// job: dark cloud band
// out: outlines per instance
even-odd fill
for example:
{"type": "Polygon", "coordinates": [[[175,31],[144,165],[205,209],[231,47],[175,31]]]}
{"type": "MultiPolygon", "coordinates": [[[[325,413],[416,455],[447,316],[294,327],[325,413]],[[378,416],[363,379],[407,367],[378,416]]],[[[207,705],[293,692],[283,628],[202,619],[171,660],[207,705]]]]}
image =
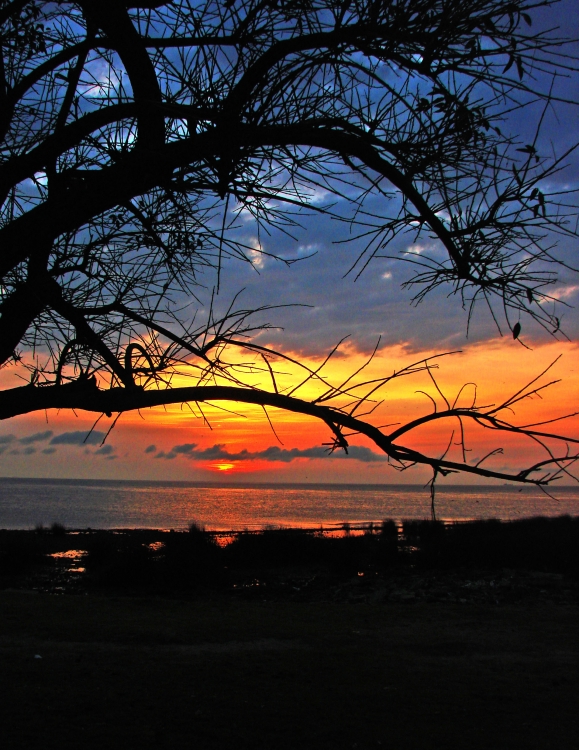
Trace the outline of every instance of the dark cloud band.
{"type": "Polygon", "coordinates": [[[93,445],[100,444],[105,437],[105,433],[98,431],[93,431],[89,433],[82,431],[74,431],[72,432],[66,432],[56,436],[50,441],[50,445],[93,445]]]}
{"type": "Polygon", "coordinates": [[[235,453],[229,452],[224,444],[216,444],[211,447],[201,450],[197,448],[197,444],[190,443],[175,446],[167,453],[161,451],[154,457],[160,459],[171,460],[180,455],[194,461],[214,461],[218,460],[239,461],[266,460],[264,461],[289,463],[297,459],[304,458],[310,459],[331,457],[338,458],[348,458],[367,463],[384,461],[388,460],[385,455],[378,454],[363,446],[349,446],[347,455],[342,451],[329,454],[328,450],[322,446],[300,449],[296,448],[284,449],[277,446],[271,446],[261,451],[251,452],[245,449],[235,453]]]}
{"type": "Polygon", "coordinates": [[[36,442],[42,442],[47,440],[53,436],[53,430],[46,430],[48,431],[38,432],[20,439],[19,442],[24,445],[30,445],[36,442]]]}

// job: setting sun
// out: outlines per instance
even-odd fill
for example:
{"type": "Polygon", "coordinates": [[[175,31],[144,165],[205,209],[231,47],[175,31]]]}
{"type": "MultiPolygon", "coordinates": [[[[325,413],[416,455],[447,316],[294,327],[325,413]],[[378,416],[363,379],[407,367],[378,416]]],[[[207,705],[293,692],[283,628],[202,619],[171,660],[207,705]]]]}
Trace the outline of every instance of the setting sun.
{"type": "Polygon", "coordinates": [[[233,463],[217,463],[211,465],[211,469],[222,472],[227,472],[235,468],[235,464],[233,463]]]}

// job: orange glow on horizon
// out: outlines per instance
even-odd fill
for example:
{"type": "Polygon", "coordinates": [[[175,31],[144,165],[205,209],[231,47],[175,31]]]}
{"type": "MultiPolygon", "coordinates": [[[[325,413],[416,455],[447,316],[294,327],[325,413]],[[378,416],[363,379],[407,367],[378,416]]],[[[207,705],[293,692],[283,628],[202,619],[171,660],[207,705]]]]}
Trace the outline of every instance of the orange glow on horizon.
{"type": "MultiPolygon", "coordinates": [[[[114,463],[91,448],[63,447],[44,457],[40,443],[33,460],[15,452],[5,452],[4,473],[45,476],[85,476],[215,481],[216,477],[274,482],[421,482],[414,473],[400,475],[388,468],[386,462],[298,456],[281,461],[260,453],[277,445],[281,451],[319,447],[330,439],[328,425],[311,417],[268,407],[266,416],[261,406],[231,402],[201,403],[202,414],[197,405],[172,405],[123,414],[106,442],[115,448],[114,463]],[[221,459],[211,459],[202,452],[219,444],[221,459]],[[244,450],[255,456],[250,461],[235,458],[244,450]],[[194,446],[184,450],[172,451],[185,445],[194,446]]],[[[516,404],[515,413],[503,412],[503,417],[521,425],[545,422],[579,410],[579,343],[551,341],[528,351],[508,338],[465,345],[462,352],[433,361],[435,381],[452,406],[464,384],[476,382],[476,403],[479,407],[501,404],[546,369],[560,354],[564,355],[540,382],[558,381],[543,392],[516,404]]],[[[439,411],[446,407],[427,371],[391,379],[374,397],[381,404],[363,419],[382,428],[386,434],[433,411],[433,398],[439,411]]],[[[496,470],[527,464],[545,457],[530,440],[468,425],[466,435],[467,460],[473,464],[495,448],[505,447],[505,456],[495,455],[485,465],[496,470]]],[[[461,460],[457,420],[446,419],[428,424],[404,435],[397,443],[430,455],[441,455],[450,444],[449,460],[461,460]]],[[[49,430],[56,434],[90,428],[94,422],[93,413],[49,410],[48,414],[38,413],[15,418],[4,430],[16,432],[16,438],[49,430]]],[[[367,362],[367,356],[350,345],[325,365],[321,373],[325,383],[311,379],[292,395],[311,402],[329,386],[339,386],[367,362]]],[[[436,354],[431,351],[413,351],[400,345],[383,348],[356,378],[368,382],[399,372],[401,368],[436,354]]],[[[280,393],[287,392],[304,378],[304,372],[284,361],[272,362],[273,369],[284,373],[275,379],[280,393]]],[[[578,437],[579,417],[544,426],[543,430],[578,437]]],[[[249,384],[274,392],[270,372],[253,372],[248,378],[249,384]]],[[[466,386],[458,399],[457,406],[471,406],[475,392],[474,385],[466,386]]],[[[292,357],[314,370],[320,366],[322,360],[289,352],[292,357]]],[[[361,436],[351,436],[350,443],[380,453],[375,444],[361,436]]],[[[96,429],[106,433],[116,415],[101,420],[96,429]]],[[[192,385],[191,379],[176,375],[173,386],[192,385]]],[[[0,380],[5,387],[12,385],[3,371],[0,380]]],[[[373,402],[359,412],[371,411],[373,402]]]]}
{"type": "MultiPolygon", "coordinates": [[[[489,342],[468,344],[462,352],[432,360],[432,372],[438,385],[451,406],[457,398],[457,406],[471,406],[476,393],[476,404],[480,407],[501,404],[543,371],[562,353],[562,358],[540,383],[561,380],[537,396],[518,402],[515,416],[509,411],[503,412],[503,417],[519,424],[537,423],[577,411],[579,406],[579,346],[572,342],[551,342],[529,351],[506,338],[489,342]]],[[[161,419],[173,425],[188,423],[194,428],[204,447],[217,443],[222,444],[233,454],[247,448],[255,453],[281,442],[284,449],[317,447],[329,439],[326,424],[307,416],[268,407],[267,412],[275,428],[275,438],[261,406],[233,403],[220,404],[232,411],[226,412],[210,404],[202,404],[203,412],[213,427],[212,433],[185,407],[176,406],[157,411],[153,418],[158,425],[161,419]]],[[[375,397],[383,402],[368,419],[375,425],[393,425],[385,433],[432,411],[433,405],[425,393],[436,400],[439,411],[447,408],[427,371],[392,378],[375,397]]],[[[509,449],[504,459],[492,458],[488,468],[523,460],[540,453],[529,439],[482,429],[473,424],[467,424],[466,444],[469,460],[482,458],[484,454],[498,447],[509,449]]],[[[380,351],[358,377],[359,381],[370,381],[397,373],[404,367],[437,354],[430,351],[412,352],[403,346],[393,346],[380,351]]],[[[285,464],[257,459],[235,463],[226,461],[205,465],[210,471],[226,474],[288,473],[291,467],[305,474],[309,465],[316,472],[322,464],[332,471],[324,459],[297,459],[285,464]]],[[[408,433],[398,443],[436,456],[445,450],[454,431],[453,444],[458,440],[458,424],[448,419],[427,425],[408,433]]],[[[322,372],[325,382],[338,386],[367,361],[367,355],[347,345],[341,356],[331,359],[322,372]]],[[[279,392],[287,391],[304,377],[283,362],[276,365],[285,372],[277,381],[279,392]]],[[[294,394],[306,401],[313,399],[328,386],[312,379],[294,394]]],[[[574,418],[554,424],[552,431],[570,435],[577,434],[578,420],[574,418]]],[[[254,376],[254,384],[273,391],[269,372],[267,376],[254,376]]],[[[352,438],[352,444],[363,445],[378,453],[376,446],[364,437],[352,438]]],[[[320,361],[289,353],[312,369],[319,367],[320,361]]],[[[450,448],[449,460],[461,460],[459,446],[450,448]]],[[[375,474],[382,466],[368,464],[365,468],[375,474]]],[[[364,389],[353,392],[363,395],[364,389]]]]}

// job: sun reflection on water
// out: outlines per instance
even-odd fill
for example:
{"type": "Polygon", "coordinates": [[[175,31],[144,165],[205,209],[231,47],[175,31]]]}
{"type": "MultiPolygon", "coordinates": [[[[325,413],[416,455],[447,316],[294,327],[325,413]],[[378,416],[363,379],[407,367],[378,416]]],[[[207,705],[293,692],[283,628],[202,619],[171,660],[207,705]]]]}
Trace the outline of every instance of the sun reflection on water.
{"type": "Polygon", "coordinates": [[[79,561],[88,554],[88,550],[79,550],[73,549],[71,550],[61,551],[48,554],[48,556],[54,559],[69,559],[73,561],[79,561]]]}
{"type": "Polygon", "coordinates": [[[81,574],[86,572],[86,568],[80,565],[82,559],[89,554],[87,550],[70,549],[72,550],[59,551],[47,554],[47,556],[57,561],[66,561],[70,564],[66,567],[66,572],[70,574],[81,574]]]}

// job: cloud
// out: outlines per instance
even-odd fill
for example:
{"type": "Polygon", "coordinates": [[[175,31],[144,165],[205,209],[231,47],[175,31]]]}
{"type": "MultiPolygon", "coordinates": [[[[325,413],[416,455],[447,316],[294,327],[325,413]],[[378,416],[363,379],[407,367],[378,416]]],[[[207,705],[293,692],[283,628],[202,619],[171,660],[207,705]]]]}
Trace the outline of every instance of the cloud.
{"type": "Polygon", "coordinates": [[[177,457],[177,453],[173,451],[166,453],[162,451],[161,451],[153,458],[158,459],[160,459],[171,460],[177,457]]]}
{"type": "MultiPolygon", "coordinates": [[[[348,448],[350,458],[360,461],[368,463],[388,461],[386,454],[380,453],[375,453],[370,449],[364,446],[359,446],[353,445],[348,448]]],[[[338,454],[334,452],[333,457],[340,457],[338,454]]],[[[343,451],[341,457],[344,457],[343,451]]]]}
{"type": "MultiPolygon", "coordinates": [[[[249,263],[241,265],[234,257],[224,261],[221,278],[223,299],[230,300],[241,287],[246,290],[244,298],[251,300],[251,307],[258,308],[274,301],[280,305],[295,303],[305,307],[283,307],[265,312],[258,320],[271,323],[272,327],[259,333],[259,343],[290,353],[322,357],[345,335],[350,335],[352,344],[358,351],[371,352],[380,336],[383,347],[402,345],[410,352],[451,348],[466,342],[469,319],[469,306],[463,309],[451,286],[444,286],[429,293],[419,306],[411,305],[413,294],[421,290],[421,286],[401,288],[400,284],[410,279],[418,268],[411,265],[410,260],[422,261],[427,256],[432,258],[435,269],[442,258],[443,246],[431,240],[426,229],[413,243],[404,231],[389,242],[365,268],[369,253],[351,270],[358,257],[363,254],[367,237],[348,239],[343,223],[323,215],[303,215],[303,230],[292,228],[292,236],[274,235],[267,245],[283,258],[303,261],[289,265],[267,262],[267,284],[249,263]],[[304,253],[311,246],[318,254],[304,261],[304,253]],[[420,255],[407,255],[409,249],[420,255]]],[[[494,340],[497,336],[497,329],[489,309],[482,303],[475,306],[467,337],[471,342],[494,340]]],[[[559,280],[553,287],[562,302],[576,300],[578,292],[570,291],[577,281],[571,271],[560,269],[559,280]]],[[[382,216],[385,208],[383,195],[369,193],[365,207],[369,215],[382,216]]],[[[579,315],[560,315],[565,333],[572,339],[579,337],[579,315]]],[[[574,251],[573,238],[560,236],[560,257],[571,257],[574,251]]],[[[544,340],[542,329],[530,321],[522,323],[525,335],[544,340]]],[[[517,127],[524,126],[524,142],[532,142],[533,135],[527,131],[530,119],[526,107],[517,127]]],[[[561,142],[571,147],[574,129],[568,125],[566,136],[561,142]]],[[[398,197],[386,208],[396,213],[398,197]]],[[[247,238],[251,230],[245,226],[241,238],[247,238]]],[[[566,175],[578,174],[576,165],[566,175]]],[[[578,151],[570,159],[577,165],[578,151]]],[[[545,133],[549,131],[545,120],[545,133]]]]}
{"type": "Polygon", "coordinates": [[[53,432],[49,430],[41,432],[38,432],[22,438],[16,438],[14,434],[2,435],[0,437],[0,455],[6,452],[9,446],[16,441],[22,445],[27,447],[22,450],[15,448],[8,453],[11,455],[31,455],[36,453],[36,448],[32,447],[33,443],[45,441],[52,437],[53,432]]]}
{"type": "Polygon", "coordinates": [[[144,452],[147,454],[156,452],[157,449],[155,445],[153,443],[146,448],[144,452]]]}
{"type": "Polygon", "coordinates": [[[35,433],[29,436],[19,439],[19,442],[24,445],[29,445],[35,442],[41,442],[47,440],[53,436],[53,431],[47,429],[47,431],[35,433]]]}
{"type": "MultiPolygon", "coordinates": [[[[12,434],[9,434],[0,436],[0,455],[2,455],[8,448],[10,444],[16,440],[16,436],[12,434]]],[[[15,451],[10,451],[11,455],[15,451]]]]}
{"type": "Polygon", "coordinates": [[[271,446],[261,451],[253,452],[244,449],[236,453],[229,452],[224,444],[217,444],[199,451],[195,443],[174,446],[169,453],[158,453],[156,458],[172,459],[179,455],[183,455],[191,460],[204,461],[226,460],[231,461],[263,460],[267,461],[289,463],[300,458],[325,458],[329,456],[336,458],[349,458],[368,463],[388,460],[385,455],[375,453],[365,446],[349,446],[347,455],[342,451],[329,454],[327,448],[320,446],[316,446],[304,449],[293,448],[289,449],[284,449],[277,446],[271,446]]]}
{"type": "Polygon", "coordinates": [[[90,433],[83,431],[75,431],[71,432],[66,432],[56,436],[50,441],[51,446],[60,444],[67,445],[93,445],[101,443],[105,436],[105,433],[98,431],[93,431],[90,433]]]}
{"type": "Polygon", "coordinates": [[[58,450],[55,448],[49,448],[51,447],[44,449],[41,452],[48,455],[55,453],[58,450]]]}
{"type": "Polygon", "coordinates": [[[172,447],[172,452],[179,454],[188,454],[194,451],[198,444],[190,443],[179,445],[172,447]]]}
{"type": "Polygon", "coordinates": [[[109,444],[103,446],[94,452],[94,455],[100,455],[109,456],[114,453],[115,448],[111,445],[109,444]]]}
{"type": "Polygon", "coordinates": [[[579,289],[579,285],[572,285],[574,284],[562,287],[558,287],[550,292],[550,296],[558,300],[564,300],[568,299],[574,295],[579,289]]]}
{"type": "Polygon", "coordinates": [[[265,249],[258,238],[253,237],[250,238],[248,243],[251,249],[247,250],[247,255],[254,267],[260,270],[264,267],[265,256],[262,254],[265,249]]]}

